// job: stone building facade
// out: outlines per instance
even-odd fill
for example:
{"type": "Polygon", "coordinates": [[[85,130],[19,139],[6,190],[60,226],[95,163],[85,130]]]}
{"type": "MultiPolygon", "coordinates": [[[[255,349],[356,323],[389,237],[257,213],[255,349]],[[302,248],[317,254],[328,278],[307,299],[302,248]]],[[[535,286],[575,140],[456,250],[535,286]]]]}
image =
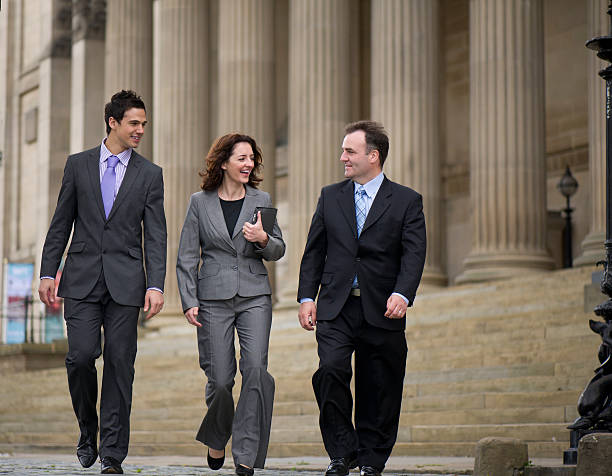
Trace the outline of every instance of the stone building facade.
{"type": "Polygon", "coordinates": [[[391,135],[391,151],[384,171],[390,178],[422,192],[428,229],[428,252],[423,283],[444,286],[551,270],[561,266],[564,199],[555,187],[568,164],[580,185],[572,201],[574,212],[573,251],[576,265],[593,265],[603,254],[605,223],[605,168],[604,83],[597,75],[602,63],[583,45],[588,38],[608,32],[607,0],[3,0],[0,12],[0,169],[1,250],[4,261],[40,262],[41,248],[55,203],[67,154],[98,145],[104,135],[103,106],[115,90],[131,88],[141,94],[147,105],[149,124],[140,152],[163,167],[169,239],[165,313],[180,313],[174,266],[179,235],[190,193],[198,191],[198,171],[213,138],[235,129],[255,136],[263,151],[265,166],[263,188],[273,194],[288,246],[287,255],[275,268],[278,306],[294,305],[299,262],[320,188],[344,177],[339,157],[344,124],[361,118],[381,120],[391,135]]]}

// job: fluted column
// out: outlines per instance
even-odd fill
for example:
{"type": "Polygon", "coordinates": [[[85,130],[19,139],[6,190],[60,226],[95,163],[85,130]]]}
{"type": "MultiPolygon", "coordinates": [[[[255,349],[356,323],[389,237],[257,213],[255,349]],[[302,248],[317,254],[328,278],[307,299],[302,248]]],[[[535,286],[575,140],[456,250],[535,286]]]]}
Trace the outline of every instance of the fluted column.
{"type": "Polygon", "coordinates": [[[552,268],[553,263],[546,249],[546,181],[544,112],[543,4],[539,1],[527,2],[520,0],[470,0],[470,170],[473,235],[471,254],[464,260],[465,272],[456,280],[460,282],[496,279],[552,268]]]}
{"type": "MultiPolygon", "coordinates": [[[[589,232],[582,242],[582,255],[573,261],[575,266],[594,264],[598,261],[605,259],[606,211],[605,146],[606,134],[605,115],[606,93],[605,81],[596,74],[608,65],[594,54],[588,54],[588,114],[590,197],[590,221],[589,232]]],[[[608,5],[608,0],[587,0],[587,38],[609,34],[609,17],[606,13],[608,5]]]]}
{"type": "MultiPolygon", "coordinates": [[[[107,0],[106,44],[104,84],[104,102],[108,102],[114,93],[122,89],[131,89],[138,93],[144,100],[147,110],[147,119],[151,125],[153,121],[153,106],[152,102],[153,86],[153,0],[107,0]]],[[[137,152],[152,160],[153,131],[149,129],[145,134],[137,152]]]]}
{"type": "Polygon", "coordinates": [[[105,0],[72,0],[72,40],[70,124],[70,153],[75,153],[95,146],[100,143],[104,133],[104,128],[102,108],[104,101],[104,70],[105,0]]]}
{"type": "Polygon", "coordinates": [[[274,0],[225,0],[219,3],[219,42],[218,46],[219,68],[219,96],[220,100],[216,135],[237,131],[253,136],[262,150],[264,162],[262,189],[274,195],[275,177],[275,108],[274,41],[274,0]]]}
{"type": "Polygon", "coordinates": [[[423,283],[446,284],[446,277],[441,268],[442,232],[440,200],[441,191],[439,157],[440,130],[439,111],[439,33],[439,0],[372,0],[372,27],[371,102],[372,118],[381,122],[390,134],[391,152],[384,166],[385,174],[395,181],[413,188],[422,194],[427,230],[427,255],[423,278],[423,283]]]}
{"type": "Polygon", "coordinates": [[[162,312],[166,314],[182,314],[176,281],[176,261],[179,238],[190,195],[198,190],[201,180],[197,173],[204,164],[203,160],[209,147],[209,118],[208,102],[209,86],[208,53],[208,2],[201,0],[156,0],[154,6],[154,87],[153,102],[155,106],[154,137],[154,160],[164,169],[165,195],[165,208],[168,232],[168,261],[165,288],[165,306],[162,312]]]}
{"type": "MultiPolygon", "coordinates": [[[[225,0],[219,3],[218,50],[219,66],[218,81],[220,104],[219,104],[216,136],[235,131],[250,135],[255,138],[263,156],[263,181],[260,188],[270,193],[274,201],[275,193],[275,99],[274,0],[225,0]],[[235,34],[227,34],[231,30],[235,34]]],[[[267,263],[273,288],[275,288],[274,263],[267,263]]]]}
{"type": "Polygon", "coordinates": [[[353,119],[354,98],[352,94],[353,68],[359,62],[351,56],[356,52],[354,30],[357,3],[350,0],[293,0],[290,4],[290,29],[289,116],[288,154],[289,158],[289,208],[291,212],[288,249],[290,270],[285,289],[287,298],[294,302],[300,263],[310,223],[322,186],[341,180],[344,174],[340,159],[344,125],[353,119]]]}

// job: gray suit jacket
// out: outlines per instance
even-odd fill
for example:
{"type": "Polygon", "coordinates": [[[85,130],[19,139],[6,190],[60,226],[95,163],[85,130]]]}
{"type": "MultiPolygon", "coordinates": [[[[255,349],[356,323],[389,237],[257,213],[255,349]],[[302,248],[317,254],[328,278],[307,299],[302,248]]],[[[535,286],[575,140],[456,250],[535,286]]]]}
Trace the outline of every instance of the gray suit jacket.
{"type": "Polygon", "coordinates": [[[244,222],[250,220],[257,206],[271,207],[271,200],[269,194],[246,185],[245,199],[231,238],[229,235],[218,196],[217,191],[203,191],[192,194],[181,234],[177,260],[177,279],[183,310],[198,306],[201,300],[226,300],[238,295],[245,297],[272,294],[267,270],[261,259],[276,261],[284,255],[285,246],[280,229],[276,221],[266,247],[262,248],[246,240],[241,232],[244,222]]]}
{"type": "Polygon", "coordinates": [[[122,305],[143,306],[146,287],[164,288],[166,261],[166,223],[163,205],[164,197],[162,169],[144,158],[133,150],[120,188],[109,215],[105,217],[100,184],[99,168],[100,146],[68,157],[56,208],[43,248],[40,276],[55,276],[74,225],[74,230],[58,291],[60,297],[83,299],[91,292],[103,270],[108,289],[114,301],[122,305]],[[146,267],[146,277],[143,265],[142,243],[144,243],[144,260],[146,267]]]}

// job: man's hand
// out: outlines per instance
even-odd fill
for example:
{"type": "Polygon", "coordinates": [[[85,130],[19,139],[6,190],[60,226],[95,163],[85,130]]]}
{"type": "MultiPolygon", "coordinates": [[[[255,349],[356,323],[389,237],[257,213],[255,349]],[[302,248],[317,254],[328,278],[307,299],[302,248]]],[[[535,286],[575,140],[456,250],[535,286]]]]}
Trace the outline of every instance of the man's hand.
{"type": "Polygon", "coordinates": [[[264,248],[267,244],[269,239],[268,234],[264,231],[261,219],[261,213],[259,210],[258,215],[257,221],[254,225],[246,221],[243,226],[243,234],[246,240],[252,242],[256,242],[260,247],[264,248]]]}
{"type": "Polygon", "coordinates": [[[309,331],[313,331],[316,325],[316,304],[312,301],[308,301],[300,304],[298,315],[301,327],[309,331]]]}
{"type": "Polygon", "coordinates": [[[387,305],[387,310],[384,316],[391,319],[398,319],[404,317],[408,306],[404,299],[397,295],[393,294],[388,298],[387,305]]]}
{"type": "Polygon", "coordinates": [[[164,302],[164,298],[162,293],[154,289],[150,289],[146,291],[145,299],[144,312],[149,311],[146,317],[147,320],[151,318],[160,312],[163,307],[164,302]]]}
{"type": "Polygon", "coordinates": [[[199,308],[198,310],[198,307],[193,307],[188,309],[187,309],[184,314],[188,322],[193,325],[197,327],[202,327],[202,324],[197,320],[199,308]]]}
{"type": "Polygon", "coordinates": [[[39,287],[38,291],[40,300],[47,306],[51,306],[55,301],[55,279],[44,278],[40,280],[39,287]]]}

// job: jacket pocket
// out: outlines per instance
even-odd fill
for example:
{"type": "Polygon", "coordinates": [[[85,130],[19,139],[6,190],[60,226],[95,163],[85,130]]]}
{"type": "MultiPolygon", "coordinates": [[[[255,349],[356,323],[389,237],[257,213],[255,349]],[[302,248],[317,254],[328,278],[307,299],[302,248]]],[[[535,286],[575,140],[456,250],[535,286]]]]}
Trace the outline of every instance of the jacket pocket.
{"type": "Polygon", "coordinates": [[[220,270],[220,265],[215,263],[210,263],[212,264],[206,264],[201,266],[198,274],[198,278],[201,279],[212,276],[218,275],[220,270]]]}
{"type": "Polygon", "coordinates": [[[82,252],[85,247],[85,242],[73,242],[69,248],[68,253],[77,253],[82,252]]]}
{"type": "Polygon", "coordinates": [[[132,257],[138,259],[142,259],[142,249],[138,248],[128,248],[128,254],[132,257]]]}
{"type": "Polygon", "coordinates": [[[253,274],[265,275],[269,274],[265,266],[262,262],[258,261],[256,262],[250,262],[249,265],[250,272],[253,274]]]}

